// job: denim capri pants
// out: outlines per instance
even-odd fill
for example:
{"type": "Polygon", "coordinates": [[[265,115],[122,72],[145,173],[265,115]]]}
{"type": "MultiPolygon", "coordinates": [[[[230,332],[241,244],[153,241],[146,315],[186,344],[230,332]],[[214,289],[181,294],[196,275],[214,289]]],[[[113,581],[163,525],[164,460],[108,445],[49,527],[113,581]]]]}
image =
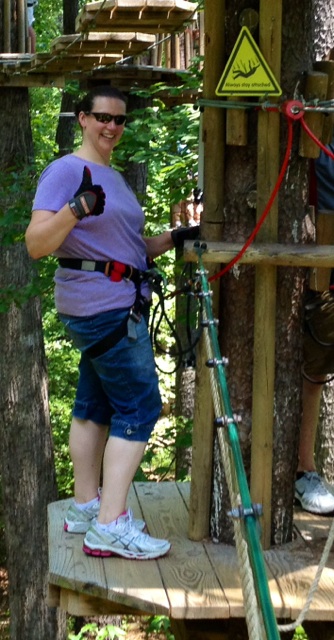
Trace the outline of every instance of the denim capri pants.
{"type": "Polygon", "coordinates": [[[60,319],[64,324],[74,344],[82,352],[79,367],[79,378],[73,412],[74,417],[105,425],[110,425],[110,435],[131,441],[147,442],[159,416],[162,407],[153,352],[146,321],[142,315],[140,322],[134,324],[136,339],[126,336],[105,353],[95,358],[90,358],[84,353],[88,348],[115,330],[129,313],[129,309],[118,309],[87,317],[77,317],[59,314],[60,319]]]}

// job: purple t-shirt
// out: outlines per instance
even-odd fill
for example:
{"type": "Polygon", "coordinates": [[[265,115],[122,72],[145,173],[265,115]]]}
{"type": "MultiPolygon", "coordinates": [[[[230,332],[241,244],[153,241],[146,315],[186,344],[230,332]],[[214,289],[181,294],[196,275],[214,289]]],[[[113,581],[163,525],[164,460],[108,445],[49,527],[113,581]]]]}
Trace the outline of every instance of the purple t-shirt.
{"type": "MultiPolygon", "coordinates": [[[[54,161],[41,173],[33,204],[33,210],[40,209],[57,212],[71,199],[81,183],[84,166],[88,166],[91,171],[93,184],[101,185],[106,195],[106,203],[104,211],[100,216],[91,216],[78,222],[59,248],[54,252],[55,256],[107,261],[112,259],[135,267],[141,270],[146,270],[146,245],[142,237],[144,225],[144,214],[134,194],[120,173],[111,168],[90,162],[71,154],[54,161]]],[[[135,283],[126,281],[114,282],[100,272],[79,271],[58,267],[55,274],[55,301],[57,310],[61,313],[77,316],[88,316],[118,308],[130,308],[135,301],[135,283]]],[[[149,290],[145,285],[142,289],[143,294],[149,297],[149,290]]]]}

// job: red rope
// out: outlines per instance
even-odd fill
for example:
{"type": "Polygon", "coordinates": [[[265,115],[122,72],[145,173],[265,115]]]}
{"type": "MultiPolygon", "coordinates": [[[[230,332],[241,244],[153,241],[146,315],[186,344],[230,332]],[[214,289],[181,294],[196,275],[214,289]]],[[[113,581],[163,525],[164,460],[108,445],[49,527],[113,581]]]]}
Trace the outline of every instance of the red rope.
{"type": "Polygon", "coordinates": [[[288,128],[288,137],[286,150],[284,158],[278,178],[267,204],[253,231],[242,248],[234,258],[220,271],[216,274],[210,277],[207,281],[211,282],[221,277],[229,271],[239,260],[253,241],[267,216],[275,199],[281,185],[286,172],[290,157],[293,139],[293,121],[291,118],[287,118],[288,128]]]}

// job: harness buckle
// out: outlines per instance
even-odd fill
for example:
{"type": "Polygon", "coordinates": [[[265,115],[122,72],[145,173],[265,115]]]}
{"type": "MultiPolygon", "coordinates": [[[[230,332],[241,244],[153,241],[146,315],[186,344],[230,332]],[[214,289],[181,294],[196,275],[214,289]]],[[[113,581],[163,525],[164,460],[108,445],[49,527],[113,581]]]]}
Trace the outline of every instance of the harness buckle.
{"type": "Polygon", "coordinates": [[[113,265],[113,261],[108,261],[105,266],[104,275],[107,275],[105,276],[110,277],[111,269],[113,265]]]}
{"type": "Polygon", "coordinates": [[[140,312],[135,310],[134,307],[132,307],[129,315],[130,319],[136,323],[139,323],[141,319],[141,314],[140,312]]]}
{"type": "Polygon", "coordinates": [[[133,267],[131,265],[127,265],[127,269],[125,274],[123,275],[123,279],[128,282],[130,281],[133,275],[133,267]]]}

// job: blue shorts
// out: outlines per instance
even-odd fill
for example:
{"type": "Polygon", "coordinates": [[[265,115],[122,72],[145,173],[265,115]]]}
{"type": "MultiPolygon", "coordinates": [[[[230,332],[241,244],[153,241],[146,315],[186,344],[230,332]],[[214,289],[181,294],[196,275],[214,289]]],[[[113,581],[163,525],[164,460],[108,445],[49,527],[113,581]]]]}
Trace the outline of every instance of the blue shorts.
{"type": "Polygon", "coordinates": [[[154,357],[147,326],[143,315],[139,323],[131,322],[137,336],[135,340],[126,335],[114,346],[105,353],[95,358],[90,358],[84,353],[87,349],[117,328],[130,310],[119,309],[87,317],[77,317],[59,314],[60,319],[64,324],[74,344],[82,352],[79,367],[79,379],[73,412],[73,416],[85,420],[91,420],[96,423],[110,425],[110,435],[128,440],[147,442],[159,416],[162,408],[154,357]]]}

